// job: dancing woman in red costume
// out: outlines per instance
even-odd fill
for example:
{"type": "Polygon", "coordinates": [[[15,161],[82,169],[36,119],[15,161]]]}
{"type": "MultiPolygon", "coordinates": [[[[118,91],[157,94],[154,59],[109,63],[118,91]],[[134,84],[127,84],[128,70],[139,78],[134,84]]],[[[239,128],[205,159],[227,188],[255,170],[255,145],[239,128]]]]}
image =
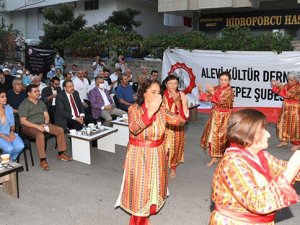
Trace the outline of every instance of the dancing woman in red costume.
{"type": "Polygon", "coordinates": [[[231,146],[227,148],[225,153],[218,165],[213,178],[213,186],[212,197],[215,207],[210,220],[210,225],[221,225],[225,224],[236,225],[247,225],[251,224],[274,225],[275,212],[299,201],[299,197],[291,184],[296,180],[299,181],[300,177],[300,151],[296,151],[292,156],[288,162],[275,158],[269,152],[262,150],[268,148],[268,141],[270,134],[266,129],[266,119],[265,115],[258,111],[251,109],[243,109],[232,114],[228,123],[227,136],[231,146]]]}
{"type": "Polygon", "coordinates": [[[284,99],[281,114],[277,123],[277,136],[281,143],[277,145],[278,147],[287,146],[289,141],[294,145],[291,149],[293,151],[300,149],[300,95],[299,72],[290,72],[287,77],[288,83],[284,85],[281,82],[273,80],[271,83],[273,92],[279,95],[284,99]]]}
{"type": "Polygon", "coordinates": [[[167,151],[164,147],[164,140],[166,124],[181,125],[185,123],[188,111],[187,101],[184,94],[181,96],[182,100],[182,107],[178,115],[174,114],[167,110],[161,105],[162,101],[162,97],[159,82],[154,80],[147,80],[141,87],[138,92],[138,96],[137,103],[132,105],[129,109],[128,113],[129,119],[129,128],[130,132],[124,168],[124,174],[120,194],[116,206],[120,206],[124,210],[132,215],[130,219],[130,225],[149,225],[148,216],[155,214],[161,209],[165,202],[167,197],[168,172],[167,151]]]}
{"type": "MultiPolygon", "coordinates": [[[[169,168],[171,169],[170,178],[174,178],[176,175],[176,168],[179,164],[184,162],[184,153],[185,135],[185,131],[184,126],[176,126],[167,124],[166,130],[165,145],[169,152],[169,168]]],[[[163,103],[167,110],[171,111],[172,113],[179,114],[182,107],[182,103],[181,96],[184,93],[180,93],[178,89],[179,80],[177,76],[173,75],[168,75],[163,83],[164,94],[163,97],[163,103]]]]}
{"type": "Polygon", "coordinates": [[[203,92],[201,85],[198,85],[199,93],[199,101],[210,101],[213,106],[210,115],[203,132],[201,139],[200,144],[203,149],[207,151],[211,158],[210,162],[206,165],[210,166],[217,162],[223,155],[227,145],[226,129],[229,118],[232,112],[234,97],[234,90],[230,86],[231,75],[227,72],[222,72],[219,77],[219,85],[214,87],[207,85],[206,89],[206,93],[203,92]]]}

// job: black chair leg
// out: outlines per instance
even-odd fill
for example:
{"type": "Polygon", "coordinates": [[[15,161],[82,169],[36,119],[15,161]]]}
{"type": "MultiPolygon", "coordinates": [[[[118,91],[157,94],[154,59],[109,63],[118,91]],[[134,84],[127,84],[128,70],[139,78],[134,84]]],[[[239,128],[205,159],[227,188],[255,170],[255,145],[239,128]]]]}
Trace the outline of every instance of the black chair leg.
{"type": "MultiPolygon", "coordinates": [[[[27,157],[26,152],[28,148],[26,147],[25,147],[22,152],[21,154],[24,154],[24,158],[25,166],[26,171],[29,171],[27,157]]],[[[20,154],[17,158],[17,163],[19,163],[20,159],[20,154]]]]}
{"type": "Polygon", "coordinates": [[[24,151],[23,154],[24,154],[24,158],[26,171],[29,171],[28,166],[27,156],[26,151],[27,149],[22,150],[24,151]]]}
{"type": "Polygon", "coordinates": [[[28,141],[28,148],[30,153],[31,163],[33,167],[34,165],[34,161],[32,151],[31,143],[32,142],[28,141]]]}

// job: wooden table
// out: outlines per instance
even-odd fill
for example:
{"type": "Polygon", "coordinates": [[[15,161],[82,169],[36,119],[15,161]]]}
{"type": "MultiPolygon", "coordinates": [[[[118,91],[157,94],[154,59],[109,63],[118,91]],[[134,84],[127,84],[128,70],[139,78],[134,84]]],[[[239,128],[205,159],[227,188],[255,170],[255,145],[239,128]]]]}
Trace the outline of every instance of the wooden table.
{"type": "Polygon", "coordinates": [[[95,140],[97,140],[97,149],[102,150],[110,152],[115,153],[115,134],[118,130],[114,128],[108,127],[104,127],[104,131],[91,135],[80,135],[78,131],[77,134],[73,135],[72,134],[68,134],[69,137],[71,137],[72,147],[72,154],[73,160],[74,160],[88,164],[91,164],[91,157],[90,155],[91,145],[90,143],[95,140]]]}
{"type": "Polygon", "coordinates": [[[10,162],[7,166],[7,168],[4,167],[0,168],[0,183],[2,183],[3,187],[3,191],[12,196],[16,198],[19,198],[19,192],[18,177],[18,173],[24,171],[24,170],[23,166],[19,164],[14,162],[10,162]]]}
{"type": "Polygon", "coordinates": [[[112,123],[114,128],[118,129],[118,131],[116,135],[115,136],[115,144],[117,144],[123,146],[127,146],[129,139],[129,131],[128,122],[125,122],[122,118],[118,118],[120,119],[117,119],[110,122],[112,123]]]}

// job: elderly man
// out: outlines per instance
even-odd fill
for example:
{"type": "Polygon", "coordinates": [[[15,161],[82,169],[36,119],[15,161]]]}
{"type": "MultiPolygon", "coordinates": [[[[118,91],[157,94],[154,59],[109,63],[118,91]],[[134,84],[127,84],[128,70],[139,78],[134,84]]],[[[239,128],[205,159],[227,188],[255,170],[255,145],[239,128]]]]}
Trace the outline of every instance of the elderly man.
{"type": "Polygon", "coordinates": [[[57,95],[56,100],[56,106],[55,121],[57,125],[63,127],[63,128],[81,130],[84,123],[84,119],[85,115],[84,112],[84,108],[80,99],[78,92],[74,90],[74,86],[72,81],[71,80],[67,80],[63,82],[63,86],[64,90],[57,95]]]}
{"type": "Polygon", "coordinates": [[[19,128],[20,126],[18,114],[18,109],[20,105],[27,97],[27,93],[23,90],[23,86],[22,79],[17,77],[15,77],[12,84],[13,87],[14,88],[7,91],[7,104],[9,104],[13,109],[14,116],[16,128],[19,128]]]}
{"type": "Polygon", "coordinates": [[[120,109],[118,109],[114,106],[113,101],[109,95],[109,91],[105,89],[104,80],[102,77],[98,76],[95,80],[95,86],[89,93],[89,98],[91,103],[92,113],[93,118],[97,120],[101,118],[100,117],[104,119],[104,125],[109,126],[111,126],[112,116],[112,115],[121,116],[122,114],[126,114],[126,112],[120,109]]]}
{"type": "Polygon", "coordinates": [[[134,92],[132,87],[128,82],[128,78],[125,74],[121,76],[121,83],[118,87],[116,91],[116,95],[118,99],[120,107],[120,109],[121,109],[127,112],[130,105],[131,106],[134,102],[134,92]]]}
{"type": "Polygon", "coordinates": [[[65,154],[66,149],[67,151],[63,128],[54,125],[49,123],[49,115],[45,103],[41,100],[39,100],[40,93],[38,88],[36,84],[31,84],[26,87],[26,91],[28,95],[28,98],[24,100],[18,108],[18,112],[20,120],[22,127],[22,133],[36,139],[36,145],[38,153],[40,160],[40,165],[43,170],[49,170],[50,168],[46,160],[45,145],[45,133],[47,132],[55,136],[57,141],[58,159],[64,161],[69,161],[73,159],[65,154]]]}
{"type": "Polygon", "coordinates": [[[14,79],[12,83],[13,89],[7,91],[7,103],[13,108],[13,112],[16,113],[18,113],[18,108],[23,101],[27,98],[27,93],[23,90],[23,86],[22,79],[17,77],[14,79]]]}
{"type": "Polygon", "coordinates": [[[42,93],[42,91],[47,85],[45,83],[41,82],[41,80],[40,76],[36,75],[34,76],[33,76],[32,80],[32,84],[34,84],[38,86],[40,93],[42,93]]]}
{"type": "Polygon", "coordinates": [[[78,91],[81,101],[84,107],[85,115],[85,119],[87,123],[90,122],[92,122],[92,117],[91,113],[90,102],[88,99],[88,94],[89,84],[88,80],[84,77],[84,70],[80,69],[77,73],[77,77],[73,80],[74,87],[76,91],[78,91]]]}
{"type": "Polygon", "coordinates": [[[60,84],[60,80],[57,76],[51,78],[51,81],[49,86],[44,88],[42,91],[41,99],[44,101],[47,107],[50,118],[51,123],[54,124],[55,124],[55,117],[54,119],[56,108],[56,97],[59,92],[61,92],[60,84]]]}

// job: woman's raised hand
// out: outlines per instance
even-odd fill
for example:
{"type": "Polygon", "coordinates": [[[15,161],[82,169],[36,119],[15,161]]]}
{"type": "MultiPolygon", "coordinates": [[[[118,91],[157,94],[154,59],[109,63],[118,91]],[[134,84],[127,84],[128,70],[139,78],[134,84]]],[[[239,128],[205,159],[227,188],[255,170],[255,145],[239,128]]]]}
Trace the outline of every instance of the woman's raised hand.
{"type": "Polygon", "coordinates": [[[212,93],[213,91],[213,86],[209,84],[206,84],[206,88],[207,92],[212,93]]]}
{"type": "Polygon", "coordinates": [[[162,97],[159,93],[158,95],[155,95],[149,103],[148,108],[148,117],[151,118],[159,109],[161,105],[162,101],[162,97]]]}
{"type": "Polygon", "coordinates": [[[201,92],[202,92],[202,84],[198,84],[197,87],[198,87],[198,91],[201,92]]]}
{"type": "Polygon", "coordinates": [[[182,103],[183,110],[185,114],[186,115],[187,115],[188,109],[188,101],[186,95],[182,92],[180,92],[180,95],[182,103]]]}
{"type": "Polygon", "coordinates": [[[294,180],[295,176],[299,173],[300,167],[300,151],[298,150],[296,150],[293,154],[291,158],[289,160],[287,164],[287,167],[284,173],[285,177],[287,178],[290,183],[294,180]]]}

